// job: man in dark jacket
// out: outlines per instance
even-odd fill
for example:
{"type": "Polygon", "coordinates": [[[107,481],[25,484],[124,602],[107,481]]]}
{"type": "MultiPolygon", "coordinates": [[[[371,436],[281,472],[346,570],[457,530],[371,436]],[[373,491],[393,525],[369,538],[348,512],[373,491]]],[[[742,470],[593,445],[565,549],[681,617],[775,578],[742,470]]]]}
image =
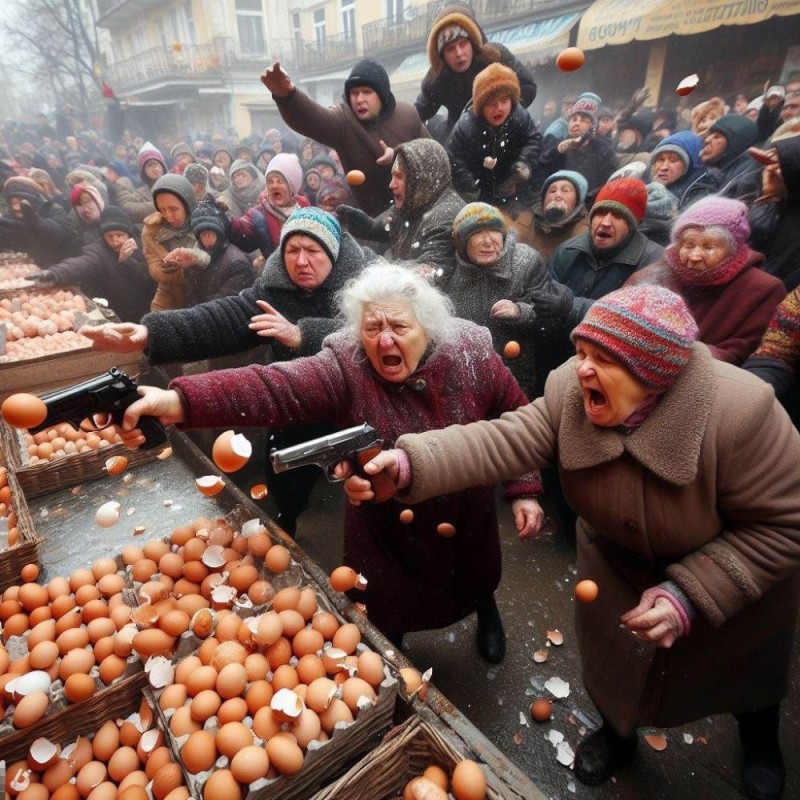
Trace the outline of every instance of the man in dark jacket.
{"type": "Polygon", "coordinates": [[[261,76],[261,81],[270,92],[284,121],[295,131],[336,150],[346,171],[357,169],[364,173],[366,180],[352,189],[356,202],[371,217],[385,211],[392,199],[389,189],[390,168],[393,158],[393,148],[404,142],[429,136],[414,107],[406,103],[398,103],[391,91],[388,74],[382,65],[367,57],[356,64],[345,82],[344,102],[333,108],[323,108],[295,86],[288,75],[277,62],[261,76]]]}
{"type": "Polygon", "coordinates": [[[393,207],[374,219],[358,209],[343,204],[337,208],[337,215],[352,234],[367,241],[388,242],[391,248],[391,258],[395,261],[412,261],[433,269],[435,283],[442,285],[454,267],[455,259],[452,238],[453,221],[465,203],[452,187],[450,164],[445,149],[433,139],[418,139],[399,146],[395,152],[390,188],[394,199],[393,207]]]}
{"type": "MultiPolygon", "coordinates": [[[[138,326],[102,326],[80,329],[100,349],[122,352],[144,351],[151,364],[181,363],[242,353],[252,348],[270,344],[273,361],[285,361],[319,352],[325,337],[340,327],[337,293],[376,257],[373,252],[358,245],[349,234],[343,234],[335,217],[315,208],[301,208],[289,216],[281,231],[281,246],[267,260],[263,271],[252,286],[236,295],[208,301],[192,308],[157,312],[146,315],[138,326]]],[[[267,458],[267,484],[279,510],[278,521],[287,532],[294,533],[298,515],[307,507],[308,497],[321,472],[314,466],[274,475],[267,458]]],[[[280,449],[330,431],[317,425],[270,431],[270,445],[280,449]]]]}
{"type": "Polygon", "coordinates": [[[13,176],[4,183],[4,192],[8,210],[0,219],[0,250],[25,251],[40,268],[46,269],[67,256],[76,255],[80,250],[80,243],[77,233],[70,224],[66,213],[62,206],[44,196],[35,182],[30,178],[13,176]]]}
{"type": "Polygon", "coordinates": [[[135,224],[122,209],[108,205],[102,212],[99,222],[100,240],[84,246],[80,255],[62,261],[35,276],[37,285],[44,287],[80,285],[83,291],[91,296],[97,295],[107,299],[113,311],[125,322],[137,322],[149,311],[151,302],[156,289],[156,283],[150,276],[136,237],[135,224]]]}
{"type": "Polygon", "coordinates": [[[520,103],[523,108],[530,106],[536,96],[536,86],[532,73],[518,61],[503,44],[488,42],[471,9],[462,5],[448,5],[441,10],[435,19],[427,43],[427,52],[430,66],[421,84],[421,91],[414,104],[422,120],[427,123],[443,105],[447,111],[447,120],[430,131],[443,145],[470,100],[475,76],[490,64],[498,63],[510,68],[516,73],[520,86],[520,103]]]}
{"type": "Polygon", "coordinates": [[[700,154],[700,158],[716,181],[720,192],[730,197],[724,188],[732,181],[747,172],[759,169],[758,165],[749,157],[747,150],[759,140],[758,128],[753,121],[737,114],[729,114],[722,117],[712,124],[705,136],[700,154]]]}

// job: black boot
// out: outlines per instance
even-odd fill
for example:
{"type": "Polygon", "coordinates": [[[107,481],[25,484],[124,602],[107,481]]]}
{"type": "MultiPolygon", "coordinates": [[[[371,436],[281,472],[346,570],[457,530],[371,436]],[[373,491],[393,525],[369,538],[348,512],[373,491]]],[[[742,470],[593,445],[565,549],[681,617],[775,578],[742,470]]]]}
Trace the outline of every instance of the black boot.
{"type": "Polygon", "coordinates": [[[482,658],[491,663],[498,663],[503,660],[506,650],[506,638],[499,611],[493,596],[489,600],[477,607],[477,645],[482,658]]]}
{"type": "Polygon", "coordinates": [[[594,786],[600,785],[610,779],[616,768],[632,761],[636,753],[638,742],[636,730],[624,737],[615,732],[608,723],[604,722],[602,726],[587,737],[576,749],[574,771],[577,778],[585,785],[594,786]]]}
{"type": "Polygon", "coordinates": [[[739,725],[739,731],[742,748],[742,780],[749,800],[777,800],[782,797],[785,781],[785,768],[779,744],[779,705],[767,709],[735,715],[739,725]]]}

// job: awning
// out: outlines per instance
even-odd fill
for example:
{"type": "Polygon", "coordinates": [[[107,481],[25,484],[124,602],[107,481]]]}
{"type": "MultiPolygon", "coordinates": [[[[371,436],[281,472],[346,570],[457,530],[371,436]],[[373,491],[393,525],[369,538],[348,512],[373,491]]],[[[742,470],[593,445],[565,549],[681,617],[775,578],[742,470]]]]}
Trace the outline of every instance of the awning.
{"type": "Polygon", "coordinates": [[[635,40],[642,41],[663,38],[670,35],[688,35],[706,32],[725,25],[748,25],[764,21],[773,16],[787,16],[800,14],[800,0],[709,0],[700,4],[695,0],[596,0],[583,15],[578,32],[577,46],[585,50],[594,49],[609,45],[625,44],[635,40]]]}
{"type": "Polygon", "coordinates": [[[520,60],[544,63],[568,45],[569,31],[582,15],[578,12],[541,20],[524,25],[511,27],[487,34],[487,38],[492,42],[503,44],[520,60]]]}

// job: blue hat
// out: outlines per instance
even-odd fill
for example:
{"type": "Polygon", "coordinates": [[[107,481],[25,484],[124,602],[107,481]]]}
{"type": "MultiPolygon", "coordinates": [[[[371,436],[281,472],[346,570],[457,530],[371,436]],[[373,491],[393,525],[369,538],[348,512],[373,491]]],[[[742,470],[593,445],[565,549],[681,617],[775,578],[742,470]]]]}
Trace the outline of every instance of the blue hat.
{"type": "Polygon", "coordinates": [[[585,202],[588,191],[588,183],[585,177],[581,174],[577,172],[569,170],[561,170],[552,174],[544,181],[542,189],[542,198],[545,195],[550,185],[555,182],[561,180],[569,181],[575,188],[578,198],[578,206],[585,202]]]}
{"type": "Polygon", "coordinates": [[[700,151],[702,147],[702,139],[690,130],[685,130],[674,133],[662,140],[654,149],[651,156],[651,164],[655,161],[659,153],[666,152],[673,152],[683,161],[687,172],[700,163],[700,151]]]}
{"type": "Polygon", "coordinates": [[[342,233],[341,227],[337,219],[331,214],[316,207],[307,207],[296,210],[288,217],[281,230],[280,245],[283,254],[287,238],[294,234],[309,236],[317,241],[327,252],[332,262],[335,262],[338,257],[342,233]]]}

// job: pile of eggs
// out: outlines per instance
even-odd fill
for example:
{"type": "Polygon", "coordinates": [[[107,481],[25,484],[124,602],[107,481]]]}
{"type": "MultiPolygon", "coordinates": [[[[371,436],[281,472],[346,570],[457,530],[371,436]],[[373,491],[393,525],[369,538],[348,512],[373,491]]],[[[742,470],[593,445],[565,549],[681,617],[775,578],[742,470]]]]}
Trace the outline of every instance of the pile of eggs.
{"type": "Polygon", "coordinates": [[[20,287],[30,285],[30,278],[40,271],[37,265],[31,262],[25,254],[10,253],[2,253],[0,259],[0,291],[10,291],[20,287]]]}
{"type": "Polygon", "coordinates": [[[15,546],[19,543],[20,535],[17,525],[17,516],[14,509],[14,500],[11,489],[8,482],[8,470],[4,467],[0,465],[0,519],[6,519],[6,533],[0,533],[0,552],[15,546]]]}
{"type": "Polygon", "coordinates": [[[30,747],[27,758],[7,765],[5,787],[7,794],[25,800],[78,800],[85,798],[100,800],[188,800],[190,794],[184,783],[183,773],[166,745],[164,732],[156,726],[153,709],[143,700],[139,711],[122,720],[105,722],[92,737],[81,737],[64,747],[44,739],[37,739],[30,747]]]}
{"type": "Polygon", "coordinates": [[[476,762],[469,759],[465,759],[458,762],[452,773],[452,777],[448,777],[447,773],[441,766],[433,764],[426,768],[422,774],[409,781],[404,788],[403,800],[449,800],[448,787],[456,800],[484,800],[487,792],[487,782],[484,772],[476,762]]]}
{"type": "Polygon", "coordinates": [[[27,432],[23,433],[29,466],[55,461],[70,455],[78,453],[92,452],[122,442],[115,429],[111,427],[94,432],[85,432],[74,428],[68,423],[62,423],[32,435],[27,432]]]}
{"type": "Polygon", "coordinates": [[[91,344],[90,340],[75,331],[66,331],[32,339],[26,338],[15,341],[8,341],[6,345],[6,353],[0,356],[0,363],[10,363],[65,352],[88,349],[91,344]]]}
{"type": "Polygon", "coordinates": [[[132,607],[124,602],[122,594],[127,582],[114,559],[98,559],[90,569],[75,570],[69,578],[55,577],[45,585],[37,584],[38,567],[29,564],[23,570],[23,583],[5,589],[0,602],[0,623],[2,627],[2,642],[0,646],[0,737],[12,730],[30,728],[47,714],[91,697],[101,686],[109,684],[138,668],[136,658],[130,659],[135,628],[130,621],[132,607]]]}

